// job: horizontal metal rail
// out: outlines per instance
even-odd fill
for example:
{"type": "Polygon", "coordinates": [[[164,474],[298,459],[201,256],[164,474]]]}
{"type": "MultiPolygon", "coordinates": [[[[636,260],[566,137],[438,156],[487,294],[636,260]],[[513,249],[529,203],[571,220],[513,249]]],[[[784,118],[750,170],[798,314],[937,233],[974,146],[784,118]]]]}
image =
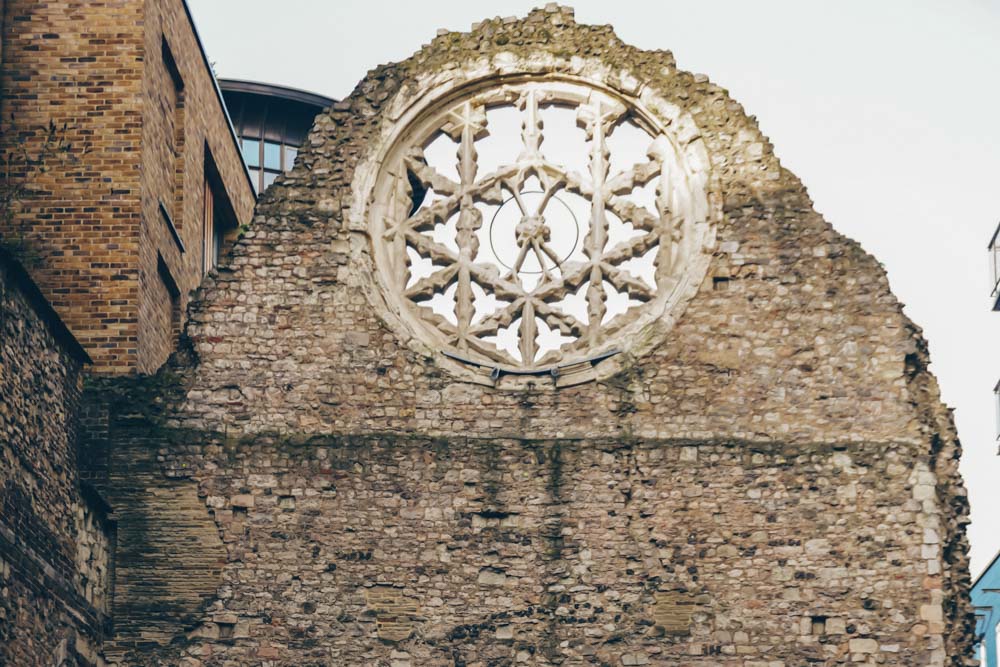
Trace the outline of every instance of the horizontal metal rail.
{"type": "Polygon", "coordinates": [[[620,353],[620,349],[615,348],[584,359],[569,362],[541,369],[520,369],[504,367],[474,360],[446,351],[441,351],[444,356],[469,365],[491,369],[490,376],[495,383],[502,375],[539,376],[548,375],[557,379],[561,374],[562,369],[588,363],[593,366],[603,360],[620,353]]]}

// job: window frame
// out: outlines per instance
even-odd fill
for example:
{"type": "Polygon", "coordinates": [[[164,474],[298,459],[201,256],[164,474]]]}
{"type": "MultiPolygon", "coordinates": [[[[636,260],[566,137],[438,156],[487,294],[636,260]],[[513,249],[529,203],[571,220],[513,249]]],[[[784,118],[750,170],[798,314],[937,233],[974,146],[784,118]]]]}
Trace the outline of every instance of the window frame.
{"type": "Polygon", "coordinates": [[[215,268],[225,250],[236,240],[239,230],[239,225],[230,195],[220,174],[211,150],[206,140],[205,149],[203,187],[202,262],[203,276],[215,268]]]}
{"type": "Polygon", "coordinates": [[[993,303],[992,308],[995,311],[1000,310],[1000,224],[998,224],[988,245],[990,267],[991,289],[990,296],[993,303]]]}
{"type": "Polygon", "coordinates": [[[252,135],[242,135],[240,139],[241,155],[254,182],[256,194],[260,195],[267,189],[280,174],[288,172],[292,167],[301,146],[281,141],[276,141],[252,135]],[[267,145],[276,146],[278,151],[279,168],[267,167],[265,161],[266,149],[267,145]],[[245,142],[257,142],[257,153],[255,165],[248,160],[245,142]],[[272,176],[271,182],[267,182],[268,175],[272,176]]]}
{"type": "Polygon", "coordinates": [[[172,214],[170,224],[181,230],[183,222],[183,200],[186,130],[185,123],[186,115],[185,111],[186,95],[185,83],[172,49],[165,35],[161,33],[160,37],[161,45],[160,53],[163,66],[173,87],[173,97],[172,106],[168,111],[171,130],[168,140],[168,146],[172,159],[173,175],[169,188],[172,214]]]}
{"type": "Polygon", "coordinates": [[[181,314],[181,292],[172,271],[161,253],[157,250],[157,273],[170,298],[169,330],[167,334],[170,342],[169,351],[175,350],[179,342],[182,327],[181,314]]]}

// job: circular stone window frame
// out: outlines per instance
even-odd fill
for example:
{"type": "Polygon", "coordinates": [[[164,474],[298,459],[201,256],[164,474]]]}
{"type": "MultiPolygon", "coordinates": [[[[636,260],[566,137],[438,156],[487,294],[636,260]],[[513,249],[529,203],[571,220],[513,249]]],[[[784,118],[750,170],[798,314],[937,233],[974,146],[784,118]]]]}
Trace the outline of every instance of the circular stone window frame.
{"type": "Polygon", "coordinates": [[[498,388],[513,389],[535,386],[565,387],[611,377],[661,345],[704,281],[716,246],[716,233],[722,214],[707,147],[692,116],[658,92],[653,84],[641,84],[629,71],[611,67],[599,59],[576,57],[566,60],[543,52],[526,58],[503,52],[488,59],[481,58],[468,66],[424,74],[402,87],[383,111],[378,135],[368,143],[369,148],[359,159],[352,182],[352,204],[347,223],[348,230],[364,234],[364,243],[352,242],[352,255],[362,288],[378,317],[401,338],[404,344],[459,380],[498,388]],[[691,227],[695,235],[684,263],[686,267],[669,291],[637,309],[640,314],[616,335],[617,345],[606,343],[588,357],[545,368],[528,370],[466,359],[423,338],[421,328],[429,326],[419,321],[390,289],[379,267],[380,244],[373,236],[373,219],[386,216],[387,202],[379,201],[380,187],[391,179],[382,177],[386,165],[404,142],[444,107],[492,86],[542,80],[558,81],[593,88],[619,100],[642,116],[643,122],[658,129],[673,143],[677,158],[691,181],[695,219],[691,227]]]}

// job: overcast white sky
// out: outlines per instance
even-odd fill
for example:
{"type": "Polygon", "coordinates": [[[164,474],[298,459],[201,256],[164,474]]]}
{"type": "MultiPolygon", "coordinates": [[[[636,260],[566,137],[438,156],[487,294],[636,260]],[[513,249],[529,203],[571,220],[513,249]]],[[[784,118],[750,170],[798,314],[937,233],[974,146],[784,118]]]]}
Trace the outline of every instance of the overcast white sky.
{"type": "MultiPolygon", "coordinates": [[[[709,75],[758,119],[784,164],[803,178],[821,214],[885,264],[894,290],[929,339],[934,371],[940,379],[945,401],[954,408],[965,452],[962,465],[972,504],[972,571],[976,575],[1000,548],[1000,476],[992,389],[1000,375],[1000,313],[990,313],[986,246],[1000,217],[1000,0],[656,0],[580,0],[574,4],[578,22],[613,24],[621,38],[640,47],[672,49],[680,68],[709,75]]],[[[543,1],[424,0],[419,2],[288,0],[188,0],[217,75],[290,85],[341,99],[375,65],[404,59],[433,38],[438,27],[466,31],[473,22],[492,16],[522,15],[543,1]]]]}

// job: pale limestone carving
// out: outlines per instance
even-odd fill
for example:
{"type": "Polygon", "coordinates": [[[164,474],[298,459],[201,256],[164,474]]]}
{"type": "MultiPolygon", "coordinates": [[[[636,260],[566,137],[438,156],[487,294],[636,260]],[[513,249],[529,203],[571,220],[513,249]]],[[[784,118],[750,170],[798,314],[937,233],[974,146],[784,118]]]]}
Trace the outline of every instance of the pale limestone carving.
{"type": "Polygon", "coordinates": [[[379,173],[370,225],[376,260],[389,298],[428,344],[466,361],[515,373],[566,367],[627,346],[626,335],[664,314],[677,299],[671,297],[690,270],[704,272],[704,262],[691,262],[692,255],[702,254],[708,242],[705,163],[685,156],[700,138],[677,136],[682,130],[648,110],[639,100],[600,85],[543,76],[529,76],[478,86],[429,108],[396,136],[379,173]],[[579,164],[568,164],[549,155],[544,115],[551,110],[573,115],[579,136],[560,135],[560,155],[580,155],[579,164]],[[504,154],[489,171],[483,168],[479,154],[488,138],[495,140],[490,152],[504,154]],[[499,128],[504,111],[519,116],[519,135],[499,128]],[[624,159],[615,155],[617,138],[631,137],[624,159]],[[440,159],[442,145],[454,147],[452,163],[440,159]]]}

